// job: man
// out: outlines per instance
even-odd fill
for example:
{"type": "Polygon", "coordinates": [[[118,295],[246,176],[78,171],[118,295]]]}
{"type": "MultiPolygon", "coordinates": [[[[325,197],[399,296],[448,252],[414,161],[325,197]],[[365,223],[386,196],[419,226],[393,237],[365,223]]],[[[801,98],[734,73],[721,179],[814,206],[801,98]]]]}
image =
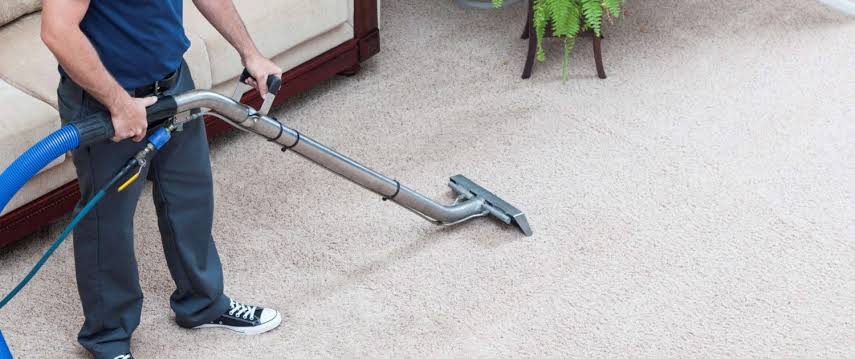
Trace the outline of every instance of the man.
{"type": "MultiPolygon", "coordinates": [[[[129,158],[143,147],[147,128],[145,108],[155,102],[158,95],[170,95],[191,90],[195,86],[182,56],[190,44],[184,32],[182,0],[43,0],[42,39],[58,59],[62,76],[58,90],[61,119],[72,122],[97,116],[112,122],[116,132],[112,142],[106,142],[79,149],[73,155],[82,194],[81,204],[87,202],[129,158]]],[[[222,268],[211,234],[213,207],[211,170],[203,121],[195,121],[185,125],[144,169],[144,175],[153,181],[159,228],[168,266],[176,287],[169,300],[178,325],[187,328],[221,327],[247,334],[258,334],[278,327],[282,316],[274,310],[242,304],[224,295],[222,268]]],[[[111,193],[79,224],[74,233],[74,251],[77,283],[85,318],[78,341],[98,359],[132,358],[129,348],[131,335],[140,322],[142,299],[133,247],[133,215],[143,184],[141,180],[119,193],[111,193]]],[[[231,0],[194,0],[195,5],[209,21],[238,51],[244,65],[256,81],[248,81],[264,95],[267,76],[281,76],[282,70],[257,51],[231,0]]]]}

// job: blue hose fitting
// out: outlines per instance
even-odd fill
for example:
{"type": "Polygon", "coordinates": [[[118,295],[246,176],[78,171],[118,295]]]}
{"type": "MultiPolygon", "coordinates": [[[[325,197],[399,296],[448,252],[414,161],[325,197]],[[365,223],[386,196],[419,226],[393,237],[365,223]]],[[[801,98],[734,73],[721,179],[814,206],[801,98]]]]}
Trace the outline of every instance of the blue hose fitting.
{"type": "Polygon", "coordinates": [[[161,128],[148,137],[148,141],[156,148],[154,149],[160,150],[171,138],[170,131],[165,128],[161,128]]]}

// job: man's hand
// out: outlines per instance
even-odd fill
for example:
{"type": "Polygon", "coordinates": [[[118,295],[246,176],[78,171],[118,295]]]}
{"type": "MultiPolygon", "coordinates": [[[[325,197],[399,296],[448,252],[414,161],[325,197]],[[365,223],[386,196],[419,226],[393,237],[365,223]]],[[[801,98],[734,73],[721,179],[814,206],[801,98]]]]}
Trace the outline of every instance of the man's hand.
{"type": "Polygon", "coordinates": [[[271,75],[276,76],[281,76],[283,70],[266,58],[258,51],[236,9],[232,0],[192,0],[202,14],[237,51],[240,55],[244,66],[255,80],[248,79],[246,82],[257,89],[263,97],[267,93],[267,77],[271,75]]]}
{"type": "Polygon", "coordinates": [[[261,55],[259,52],[255,54],[243,59],[242,62],[252,77],[247,79],[246,82],[257,89],[262,97],[268,93],[267,82],[268,76],[281,76],[283,72],[282,69],[270,60],[261,55]]]}
{"type": "Polygon", "coordinates": [[[115,135],[112,139],[115,143],[132,137],[134,142],[141,142],[145,137],[148,123],[146,113],[146,107],[153,105],[157,101],[157,97],[133,98],[129,96],[123,96],[118,99],[108,107],[112,117],[112,123],[115,131],[115,135]]]}

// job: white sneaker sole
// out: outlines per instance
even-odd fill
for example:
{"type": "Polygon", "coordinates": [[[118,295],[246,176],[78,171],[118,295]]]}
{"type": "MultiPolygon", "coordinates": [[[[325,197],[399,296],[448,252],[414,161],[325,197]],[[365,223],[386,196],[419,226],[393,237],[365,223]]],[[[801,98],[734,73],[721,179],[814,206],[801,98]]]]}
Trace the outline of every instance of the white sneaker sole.
{"type": "Polygon", "coordinates": [[[276,316],[267,322],[251,327],[238,327],[216,324],[204,324],[193,328],[193,329],[216,328],[229,330],[246,335],[256,335],[264,333],[276,328],[281,324],[282,318],[281,314],[277,310],[276,316]]]}

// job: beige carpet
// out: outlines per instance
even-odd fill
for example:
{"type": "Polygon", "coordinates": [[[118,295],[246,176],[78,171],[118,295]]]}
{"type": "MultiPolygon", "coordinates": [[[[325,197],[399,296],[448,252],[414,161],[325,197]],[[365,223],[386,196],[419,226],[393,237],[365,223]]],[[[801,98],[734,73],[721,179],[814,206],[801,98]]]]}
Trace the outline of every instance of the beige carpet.
{"type": "MultiPolygon", "coordinates": [[[[447,198],[446,177],[462,172],[526,210],[536,234],[528,239],[487,219],[448,229],[436,228],[409,213],[257,138],[239,132],[215,141],[213,152],[217,205],[216,236],[225,268],[228,293],[242,300],[273,306],[287,313],[285,324],[270,334],[246,338],[223,331],[187,331],[174,325],[167,301],[172,286],[161,250],[149,189],[139,207],[136,244],[146,298],[142,322],[132,344],[137,358],[428,357],[855,357],[855,85],[855,21],[810,1],[629,1],[626,18],[608,27],[604,50],[609,80],[596,79],[588,40],[581,40],[572,56],[571,81],[560,83],[559,43],[550,42],[548,63],[537,64],[533,79],[520,81],[525,43],[518,39],[524,13],[522,5],[498,12],[459,9],[450,1],[384,1],[381,53],[356,77],[335,79],[285,104],[277,114],[307,134],[427,194],[447,198]]],[[[0,313],[0,326],[20,358],[86,357],[74,339],[82,319],[74,281],[71,244],[65,244],[21,296],[0,313]]],[[[5,292],[28,269],[66,222],[62,222],[0,253],[0,285],[5,292]]]]}

